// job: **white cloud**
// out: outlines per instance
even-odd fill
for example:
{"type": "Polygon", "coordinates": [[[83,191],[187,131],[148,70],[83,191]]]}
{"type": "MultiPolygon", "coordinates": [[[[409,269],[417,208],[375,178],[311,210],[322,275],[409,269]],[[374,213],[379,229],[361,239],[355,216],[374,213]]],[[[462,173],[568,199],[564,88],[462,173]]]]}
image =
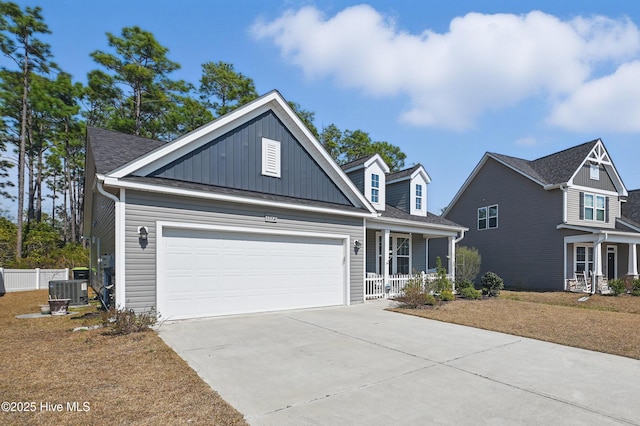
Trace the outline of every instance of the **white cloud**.
{"type": "Polygon", "coordinates": [[[309,78],[331,77],[342,86],[359,89],[367,95],[385,96],[406,95],[411,103],[401,115],[401,119],[412,124],[460,129],[471,128],[482,113],[516,105],[526,99],[538,97],[548,98],[552,103],[571,96],[593,77],[595,68],[602,65],[616,66],[636,57],[640,49],[640,33],[635,25],[627,20],[615,20],[604,17],[576,18],[567,22],[536,10],[525,15],[470,13],[452,20],[448,32],[439,34],[426,29],[422,34],[411,34],[397,28],[394,21],[366,5],[347,8],[328,19],[314,6],[285,13],[271,22],[255,22],[252,32],[256,38],[272,41],[287,61],[301,68],[309,78]]]}
{"type": "Polygon", "coordinates": [[[535,138],[531,137],[525,137],[515,141],[515,145],[526,147],[529,147],[537,145],[537,141],[535,138]]]}
{"type": "Polygon", "coordinates": [[[551,124],[573,131],[597,131],[640,132],[640,61],[621,65],[613,74],[586,83],[568,97],[553,108],[549,118],[551,124]]]}

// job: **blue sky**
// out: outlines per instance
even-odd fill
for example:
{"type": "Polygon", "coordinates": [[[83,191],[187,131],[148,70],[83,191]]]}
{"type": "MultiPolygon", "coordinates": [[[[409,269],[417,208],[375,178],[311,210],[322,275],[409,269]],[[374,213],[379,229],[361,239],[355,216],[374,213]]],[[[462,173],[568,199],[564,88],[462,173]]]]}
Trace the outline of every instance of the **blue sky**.
{"type": "Polygon", "coordinates": [[[197,84],[204,61],[232,62],[236,70],[253,79],[260,95],[276,88],[288,99],[315,113],[315,124],[319,129],[332,123],[343,129],[368,131],[373,139],[397,144],[407,155],[406,166],[421,162],[432,178],[428,195],[429,210],[438,213],[446,206],[486,151],[533,159],[601,137],[628,189],[640,189],[640,146],[640,3],[633,1],[535,1],[372,1],[365,3],[342,1],[281,1],[127,0],[93,1],[57,0],[40,2],[20,1],[21,6],[40,5],[52,34],[44,39],[51,44],[56,62],[76,80],[84,82],[88,71],[98,68],[89,55],[94,50],[108,50],[106,31],[119,35],[122,27],[137,25],[153,33],[160,43],[170,49],[169,57],[183,67],[172,76],[197,84]]]}

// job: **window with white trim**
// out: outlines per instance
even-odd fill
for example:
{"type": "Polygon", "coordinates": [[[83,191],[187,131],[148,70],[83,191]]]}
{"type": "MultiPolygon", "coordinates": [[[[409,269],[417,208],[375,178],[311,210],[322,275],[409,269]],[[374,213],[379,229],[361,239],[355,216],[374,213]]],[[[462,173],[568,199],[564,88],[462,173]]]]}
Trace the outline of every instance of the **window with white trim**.
{"type": "Polygon", "coordinates": [[[575,259],[574,263],[575,267],[575,271],[580,273],[586,271],[592,272],[594,267],[594,251],[592,246],[576,245],[575,250],[575,259]]]}
{"type": "Polygon", "coordinates": [[[479,208],[477,214],[478,222],[478,230],[491,229],[498,227],[498,205],[491,205],[493,206],[483,207],[479,208]]]}
{"type": "Polygon", "coordinates": [[[416,210],[422,210],[422,185],[420,184],[416,184],[416,188],[415,207],[416,210]]]}
{"type": "Polygon", "coordinates": [[[265,138],[262,138],[262,175],[280,178],[281,176],[281,142],[265,138]]]}
{"type": "Polygon", "coordinates": [[[410,274],[410,246],[408,237],[397,237],[396,242],[395,256],[396,268],[396,273],[401,274],[410,274]]]}
{"type": "Polygon", "coordinates": [[[371,202],[374,203],[378,203],[379,201],[379,175],[377,174],[372,174],[371,177],[371,202]]]}
{"type": "Polygon", "coordinates": [[[599,165],[597,164],[590,164],[590,179],[593,180],[599,180],[600,170],[599,165]]]}
{"type": "Polygon", "coordinates": [[[584,195],[584,209],[583,214],[585,220],[593,220],[603,222],[605,222],[606,218],[606,197],[601,195],[597,195],[586,193],[584,195]]]}

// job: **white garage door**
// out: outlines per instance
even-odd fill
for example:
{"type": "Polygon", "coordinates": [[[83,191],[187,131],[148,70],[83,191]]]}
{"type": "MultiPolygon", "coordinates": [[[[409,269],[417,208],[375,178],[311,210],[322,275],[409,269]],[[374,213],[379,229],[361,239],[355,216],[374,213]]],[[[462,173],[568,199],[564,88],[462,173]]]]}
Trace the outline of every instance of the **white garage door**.
{"type": "Polygon", "coordinates": [[[164,228],[158,267],[158,310],[163,319],[175,319],[336,305],[345,304],[345,269],[343,240],[318,238],[164,228]]]}

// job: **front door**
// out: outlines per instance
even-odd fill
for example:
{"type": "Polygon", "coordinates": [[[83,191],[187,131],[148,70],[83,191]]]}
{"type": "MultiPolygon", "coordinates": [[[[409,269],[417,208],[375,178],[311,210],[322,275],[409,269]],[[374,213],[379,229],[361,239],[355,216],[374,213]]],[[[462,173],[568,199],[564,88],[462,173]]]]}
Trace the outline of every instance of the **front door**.
{"type": "Polygon", "coordinates": [[[607,278],[610,280],[616,278],[616,247],[608,247],[607,250],[607,278]]]}

